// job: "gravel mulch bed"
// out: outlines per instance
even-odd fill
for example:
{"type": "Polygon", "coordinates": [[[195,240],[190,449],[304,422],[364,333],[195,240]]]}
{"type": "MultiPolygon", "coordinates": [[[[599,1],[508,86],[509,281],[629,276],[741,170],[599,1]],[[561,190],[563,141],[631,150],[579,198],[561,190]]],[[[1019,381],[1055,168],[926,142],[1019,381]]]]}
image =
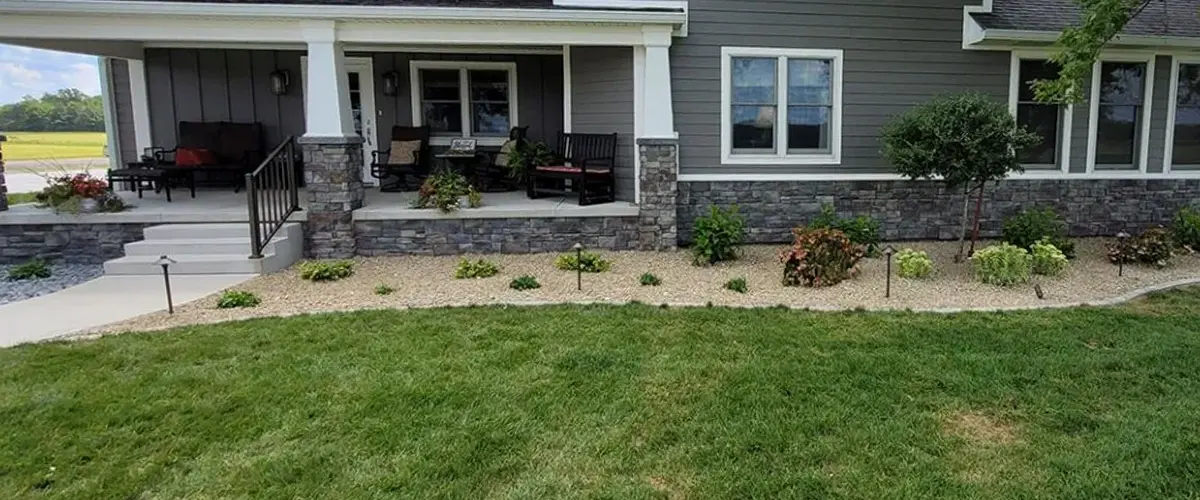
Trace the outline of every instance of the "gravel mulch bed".
{"type": "Polygon", "coordinates": [[[51,293],[95,279],[103,274],[103,265],[52,264],[51,268],[52,274],[49,278],[16,281],[7,280],[8,270],[16,266],[0,266],[0,305],[27,299],[51,293]]]}
{"type": "Polygon", "coordinates": [[[1200,276],[1200,257],[1193,255],[1178,256],[1166,269],[1127,265],[1124,277],[1117,278],[1117,268],[1106,261],[1103,239],[1078,240],[1077,257],[1063,276],[1054,278],[1037,277],[1034,282],[1004,289],[974,281],[970,264],[954,264],[955,242],[913,242],[896,246],[928,251],[936,266],[933,277],[917,280],[893,278],[892,298],[884,299],[885,259],[865,259],[859,277],[830,288],[782,287],[782,266],[775,257],[782,246],[747,246],[743,259],[710,267],[692,266],[690,253],[614,252],[604,253],[613,263],[610,273],[584,275],[584,291],[576,291],[576,273],[554,269],[555,254],[483,256],[503,266],[500,276],[477,280],[457,280],[452,278],[459,256],[358,258],[355,276],[335,283],[311,283],[299,279],[294,269],[257,278],[235,288],[258,294],[263,304],[253,309],[215,310],[216,294],[178,308],[174,316],[156,313],[89,332],[139,331],[248,318],[362,309],[562,302],[642,302],[650,304],[748,306],[784,305],[797,308],[832,309],[920,309],[1036,307],[1079,303],[1113,298],[1145,287],[1200,276]],[[522,293],[508,288],[511,279],[524,274],[535,275],[543,287],[522,293]],[[750,292],[742,294],[722,289],[725,282],[735,277],[746,277],[750,292]],[[638,278],[649,271],[664,281],[660,287],[639,286],[638,278]],[[392,295],[375,295],[374,287],[385,283],[396,290],[392,295]],[[1034,293],[1034,283],[1040,283],[1047,297],[1040,301],[1034,293]]]}

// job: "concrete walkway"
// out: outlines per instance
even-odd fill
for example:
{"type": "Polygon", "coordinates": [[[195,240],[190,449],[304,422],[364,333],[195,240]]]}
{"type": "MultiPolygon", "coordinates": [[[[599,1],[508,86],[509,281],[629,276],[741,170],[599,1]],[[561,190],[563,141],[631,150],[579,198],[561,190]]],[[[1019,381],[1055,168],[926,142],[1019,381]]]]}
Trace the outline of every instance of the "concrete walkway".
{"type": "MultiPolygon", "coordinates": [[[[49,339],[166,309],[164,288],[162,276],[105,276],[95,280],[51,294],[0,306],[0,347],[49,339]]],[[[256,275],[194,275],[172,277],[172,294],[176,305],[192,301],[252,279],[256,275]]]]}

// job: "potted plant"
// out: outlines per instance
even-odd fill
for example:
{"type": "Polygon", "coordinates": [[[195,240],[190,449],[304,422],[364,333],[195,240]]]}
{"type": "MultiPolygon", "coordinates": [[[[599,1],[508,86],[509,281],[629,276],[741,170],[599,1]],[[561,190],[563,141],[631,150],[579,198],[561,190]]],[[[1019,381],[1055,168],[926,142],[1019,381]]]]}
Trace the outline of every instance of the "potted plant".
{"type": "Polygon", "coordinates": [[[509,153],[507,165],[509,177],[524,183],[529,167],[548,165],[553,162],[554,157],[548,145],[542,141],[523,141],[509,153]]]}
{"type": "Polygon", "coordinates": [[[461,173],[446,169],[442,169],[435,172],[425,180],[418,192],[418,198],[415,204],[416,208],[436,208],[445,213],[450,213],[464,206],[475,208],[481,206],[481,195],[467,180],[461,173]]]}
{"type": "Polygon", "coordinates": [[[55,176],[46,176],[47,186],[36,195],[36,199],[42,207],[49,207],[58,212],[76,213],[119,212],[128,208],[120,197],[109,191],[107,182],[86,173],[72,174],[64,174],[55,176]]]}

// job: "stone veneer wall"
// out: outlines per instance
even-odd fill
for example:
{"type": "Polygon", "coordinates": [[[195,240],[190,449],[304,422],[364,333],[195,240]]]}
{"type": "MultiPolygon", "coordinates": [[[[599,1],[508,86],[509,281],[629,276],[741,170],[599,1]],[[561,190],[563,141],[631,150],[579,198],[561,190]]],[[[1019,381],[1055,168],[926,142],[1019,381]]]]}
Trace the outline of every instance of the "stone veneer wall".
{"type": "Polygon", "coordinates": [[[305,254],[315,258],[349,258],[356,254],[355,246],[356,241],[352,211],[363,206],[365,191],[362,180],[363,149],[361,137],[302,137],[296,140],[302,149],[308,206],[307,221],[305,229],[305,254]]]}
{"type": "Polygon", "coordinates": [[[123,244],[143,239],[143,228],[155,224],[129,223],[82,223],[78,224],[12,224],[0,225],[0,265],[20,264],[37,257],[53,261],[75,264],[98,264],[108,260],[124,256],[123,244]]]}
{"type": "Polygon", "coordinates": [[[368,220],[355,222],[357,253],[364,256],[420,254],[427,255],[446,255],[468,253],[522,253],[559,252],[571,249],[574,244],[581,243],[588,249],[619,250],[634,250],[639,248],[639,217],[595,217],[591,218],[515,218],[493,219],[399,220],[368,220]]]}
{"type": "MultiPolygon", "coordinates": [[[[936,239],[955,239],[959,227],[963,197],[962,193],[947,193],[939,181],[791,181],[787,182],[679,182],[678,217],[681,242],[691,242],[693,221],[712,204],[726,206],[736,203],[747,220],[748,241],[758,243],[789,242],[791,228],[810,220],[818,214],[823,203],[831,203],[841,216],[868,214],[882,221],[881,234],[885,240],[936,239]]],[[[1051,206],[1070,223],[1070,233],[1074,236],[1110,236],[1123,231],[1135,232],[1158,224],[1169,224],[1178,208],[1200,202],[1200,179],[1074,180],[1031,180],[1013,179],[989,187],[984,201],[981,234],[986,237],[999,236],[1004,218],[1030,207],[1051,206]]]]}
{"type": "Polygon", "coordinates": [[[637,143],[641,162],[640,175],[639,209],[640,239],[639,250],[662,251],[675,249],[677,245],[677,203],[678,139],[639,139],[637,143]]]}

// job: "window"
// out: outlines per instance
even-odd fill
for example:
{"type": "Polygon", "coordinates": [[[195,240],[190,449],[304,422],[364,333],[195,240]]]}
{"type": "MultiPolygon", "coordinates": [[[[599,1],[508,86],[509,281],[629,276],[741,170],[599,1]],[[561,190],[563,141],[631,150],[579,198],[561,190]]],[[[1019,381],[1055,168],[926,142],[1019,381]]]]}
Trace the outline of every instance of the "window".
{"type": "Polygon", "coordinates": [[[1015,115],[1018,124],[1041,138],[1041,143],[1021,151],[1020,160],[1024,166],[1059,166],[1063,125],[1065,115],[1063,105],[1042,103],[1035,100],[1032,84],[1033,80],[1052,80],[1058,78],[1059,66],[1051,62],[1043,60],[1020,60],[1017,66],[1017,93],[1015,107],[1015,115]]]}
{"type": "Polygon", "coordinates": [[[1143,117],[1147,64],[1142,62],[1101,62],[1100,66],[1099,81],[1094,87],[1098,96],[1093,116],[1096,128],[1095,137],[1095,164],[1109,168],[1123,168],[1138,169],[1143,140],[1143,117]]]}
{"type": "Polygon", "coordinates": [[[413,61],[411,65],[413,96],[413,122],[417,125],[430,125],[434,137],[477,137],[497,144],[507,138],[510,128],[517,124],[516,85],[515,63],[456,62],[450,61],[413,61]]]}
{"type": "Polygon", "coordinates": [[[840,160],[841,84],[842,52],[837,50],[810,50],[731,48],[723,48],[722,71],[722,159],[725,164],[838,164],[840,160]]]}
{"type": "Polygon", "coordinates": [[[1200,167],[1200,64],[1191,64],[1185,63],[1179,65],[1176,90],[1174,128],[1172,147],[1172,165],[1200,167]]]}

